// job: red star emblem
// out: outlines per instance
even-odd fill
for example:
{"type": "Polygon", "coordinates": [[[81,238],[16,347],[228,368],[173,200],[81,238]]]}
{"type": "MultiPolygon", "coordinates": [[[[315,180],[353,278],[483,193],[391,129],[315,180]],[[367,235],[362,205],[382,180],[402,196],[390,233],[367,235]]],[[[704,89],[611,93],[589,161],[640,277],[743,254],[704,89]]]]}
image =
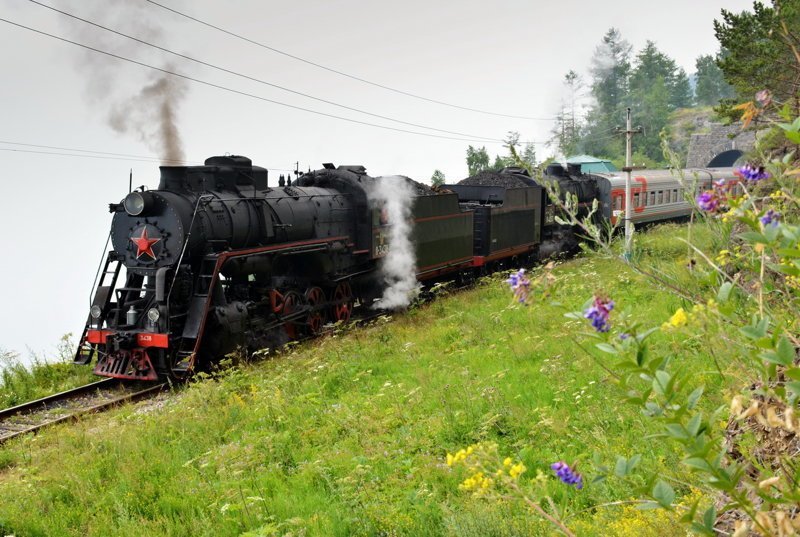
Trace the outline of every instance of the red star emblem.
{"type": "Polygon", "coordinates": [[[136,257],[138,258],[145,254],[149,256],[154,260],[157,257],[153,251],[152,246],[161,240],[160,238],[154,239],[149,238],[147,232],[147,228],[143,226],[141,234],[139,237],[131,237],[130,240],[136,245],[137,249],[136,257]]]}

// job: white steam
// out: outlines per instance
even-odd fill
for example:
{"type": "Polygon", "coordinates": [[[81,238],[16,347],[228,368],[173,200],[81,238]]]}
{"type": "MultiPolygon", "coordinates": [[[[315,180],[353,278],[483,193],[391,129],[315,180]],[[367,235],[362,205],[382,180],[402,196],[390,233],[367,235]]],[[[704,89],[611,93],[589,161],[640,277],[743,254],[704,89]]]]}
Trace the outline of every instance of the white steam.
{"type": "Polygon", "coordinates": [[[400,309],[408,306],[418,293],[418,286],[416,276],[416,255],[411,236],[413,230],[412,209],[415,193],[414,187],[406,178],[399,176],[385,176],[376,178],[375,188],[370,189],[369,196],[375,205],[384,207],[389,224],[389,247],[387,255],[381,259],[379,268],[381,277],[385,285],[382,297],[372,305],[377,309],[400,309]]]}

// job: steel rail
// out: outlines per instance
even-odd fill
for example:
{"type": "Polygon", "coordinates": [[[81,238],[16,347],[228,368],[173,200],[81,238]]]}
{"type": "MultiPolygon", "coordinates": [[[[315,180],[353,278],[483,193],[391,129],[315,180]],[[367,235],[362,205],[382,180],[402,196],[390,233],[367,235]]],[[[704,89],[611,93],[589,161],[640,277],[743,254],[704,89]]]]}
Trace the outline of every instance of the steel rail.
{"type": "Polygon", "coordinates": [[[71,408],[60,407],[57,403],[68,402],[96,392],[99,399],[104,395],[111,395],[107,388],[111,387],[116,388],[126,386],[119,379],[109,378],[70,390],[49,396],[0,411],[0,444],[12,438],[33,432],[45,427],[70,420],[74,420],[83,415],[109,409],[124,402],[137,400],[162,391],[167,387],[169,383],[160,383],[113,397],[96,401],[87,401],[88,405],[71,408]],[[13,417],[28,418],[24,423],[3,423],[13,417]],[[62,411],[66,414],[53,417],[46,414],[51,411],[62,411]]]}

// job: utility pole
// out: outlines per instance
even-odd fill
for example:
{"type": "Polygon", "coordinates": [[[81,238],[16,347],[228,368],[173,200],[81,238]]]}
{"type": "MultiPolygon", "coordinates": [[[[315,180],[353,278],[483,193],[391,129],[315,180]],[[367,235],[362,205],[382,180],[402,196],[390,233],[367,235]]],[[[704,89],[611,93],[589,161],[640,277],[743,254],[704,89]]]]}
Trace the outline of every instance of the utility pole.
{"type": "Polygon", "coordinates": [[[642,167],[636,167],[632,166],[632,140],[633,134],[637,134],[642,132],[642,127],[632,129],[631,118],[631,109],[629,106],[626,111],[626,130],[617,129],[618,134],[624,132],[626,136],[626,163],[622,170],[626,172],[625,189],[625,207],[624,211],[625,233],[625,247],[623,256],[629,262],[631,258],[633,231],[634,231],[631,217],[633,212],[631,190],[631,172],[635,169],[642,169],[642,167]]]}

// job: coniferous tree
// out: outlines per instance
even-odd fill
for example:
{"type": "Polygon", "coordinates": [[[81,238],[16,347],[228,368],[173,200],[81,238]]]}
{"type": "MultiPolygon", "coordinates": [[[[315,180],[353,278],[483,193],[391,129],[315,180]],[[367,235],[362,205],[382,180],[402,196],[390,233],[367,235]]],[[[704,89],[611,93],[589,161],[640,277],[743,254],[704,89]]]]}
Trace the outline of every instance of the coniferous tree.
{"type": "Polygon", "coordinates": [[[688,108],[694,106],[694,96],[689,79],[684,69],[678,68],[675,74],[674,81],[671,90],[671,95],[670,104],[673,109],[684,108],[688,108]]]}
{"type": "Polygon", "coordinates": [[[631,45],[624,39],[616,28],[611,28],[606,33],[594,53],[590,69],[591,81],[590,89],[594,102],[588,111],[582,144],[585,152],[601,156],[614,156],[622,150],[618,137],[612,136],[613,128],[619,125],[625,107],[630,71],[630,61],[631,45]]]}
{"type": "Polygon", "coordinates": [[[521,158],[523,162],[532,168],[536,166],[537,162],[535,147],[533,144],[526,144],[522,153],[521,158]]]}
{"type": "MultiPolygon", "coordinates": [[[[699,106],[708,106],[717,105],[720,100],[733,97],[733,89],[726,81],[723,73],[712,55],[700,55],[696,61],[697,76],[696,92],[696,101],[699,106]]],[[[721,52],[719,57],[724,56],[721,52]]]]}
{"type": "Polygon", "coordinates": [[[800,0],[772,0],[772,8],[760,2],[754,2],[753,12],[744,11],[738,14],[722,9],[722,19],[714,21],[715,34],[725,53],[716,60],[726,79],[735,89],[741,99],[752,99],[757,91],[768,87],[779,101],[785,101],[793,98],[798,94],[797,81],[800,77],[800,64],[795,57],[795,51],[800,49],[800,0]]]}
{"type": "Polygon", "coordinates": [[[575,71],[571,70],[564,76],[564,84],[566,95],[556,116],[556,123],[551,131],[552,137],[549,144],[557,147],[560,154],[567,156],[574,154],[580,144],[580,138],[582,126],[577,109],[580,93],[584,85],[580,76],[575,71]]]}

